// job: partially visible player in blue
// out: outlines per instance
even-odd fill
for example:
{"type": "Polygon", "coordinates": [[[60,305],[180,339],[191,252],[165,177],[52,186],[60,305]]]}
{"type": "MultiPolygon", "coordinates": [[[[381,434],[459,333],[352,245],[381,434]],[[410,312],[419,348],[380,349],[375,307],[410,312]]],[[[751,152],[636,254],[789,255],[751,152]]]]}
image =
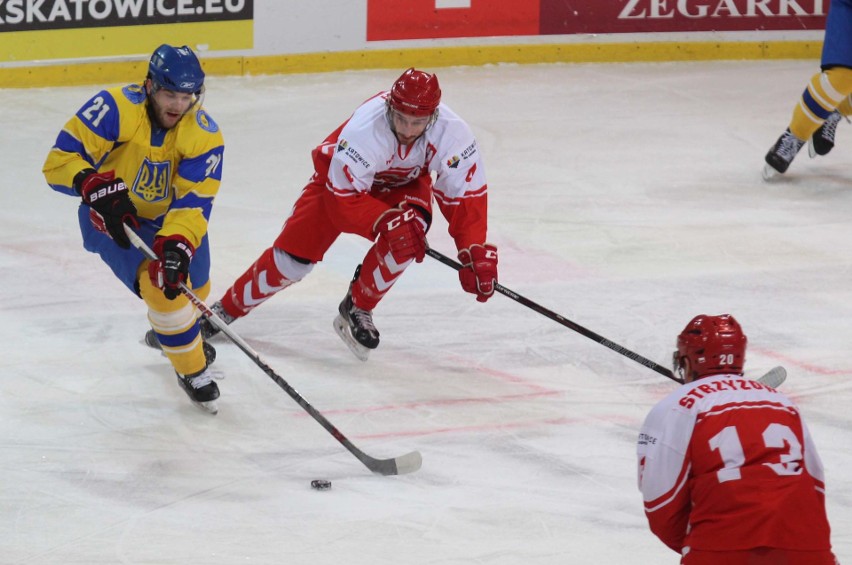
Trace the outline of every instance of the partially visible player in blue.
{"type": "Polygon", "coordinates": [[[827,17],[821,61],[821,71],[812,77],[795,108],[789,126],[766,155],[763,177],[767,180],[785,172],[802,146],[808,141],[810,157],[827,154],[834,147],[837,124],[843,119],[852,115],[852,0],[831,0],[827,17]]]}
{"type": "Polygon", "coordinates": [[[212,204],[220,186],[224,141],[218,126],[202,107],[205,76],[198,59],[189,47],[159,46],[152,55],[144,82],[102,90],[85,103],[61,130],[42,170],[49,185],[56,191],[82,199],[78,214],[84,249],[97,254],[135,295],[143,299],[148,309],[148,319],[163,350],[177,372],[178,382],[194,403],[215,414],[219,390],[210,373],[199,328],[197,311],[178,287],[183,282],[204,300],[209,293],[210,256],[207,233],[212,204]],[[137,249],[131,246],[123,225],[130,225],[160,258],[155,261],[147,261],[137,249]]]}

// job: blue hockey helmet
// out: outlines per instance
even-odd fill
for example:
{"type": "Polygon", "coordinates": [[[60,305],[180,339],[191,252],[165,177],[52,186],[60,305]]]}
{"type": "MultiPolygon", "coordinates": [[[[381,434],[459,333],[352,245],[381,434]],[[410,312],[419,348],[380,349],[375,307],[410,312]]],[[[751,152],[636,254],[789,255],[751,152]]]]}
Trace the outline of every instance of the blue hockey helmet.
{"type": "Polygon", "coordinates": [[[156,49],[152,55],[149,63],[148,78],[152,80],[155,89],[164,88],[172,91],[200,95],[203,90],[205,76],[198,59],[194,52],[188,46],[176,47],[167,44],[163,44],[156,49]]]}

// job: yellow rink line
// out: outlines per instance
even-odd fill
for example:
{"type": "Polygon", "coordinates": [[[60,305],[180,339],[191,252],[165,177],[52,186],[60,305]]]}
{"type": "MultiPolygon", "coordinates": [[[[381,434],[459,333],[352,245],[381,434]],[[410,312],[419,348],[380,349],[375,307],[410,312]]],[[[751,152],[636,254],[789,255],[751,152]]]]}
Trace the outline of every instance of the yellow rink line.
{"type": "MultiPolygon", "coordinates": [[[[478,65],[500,63],[575,63],[743,60],[808,59],[820,60],[822,41],[771,41],[729,42],[702,41],[698,42],[639,42],[619,43],[498,45],[376,50],[262,56],[213,57],[200,55],[206,74],[216,76],[238,76],[326,72],[359,69],[398,69],[413,66],[431,68],[464,65],[478,65]]],[[[133,82],[145,77],[148,57],[137,60],[35,64],[0,68],[0,88],[16,88],[133,82]]]]}

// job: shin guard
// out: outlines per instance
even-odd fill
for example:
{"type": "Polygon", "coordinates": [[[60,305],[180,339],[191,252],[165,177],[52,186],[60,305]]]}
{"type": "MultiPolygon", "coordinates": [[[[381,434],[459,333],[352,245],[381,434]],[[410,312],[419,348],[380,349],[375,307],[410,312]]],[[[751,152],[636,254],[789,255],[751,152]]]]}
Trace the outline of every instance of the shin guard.
{"type": "Polygon", "coordinates": [[[289,278],[280,271],[276,261],[276,250],[272,247],[264,251],[260,258],[243,273],[225,293],[221,301],[225,312],[236,319],[243,316],[278,292],[286,288],[302,278],[289,278]]]}
{"type": "Polygon", "coordinates": [[[365,257],[359,275],[352,285],[352,297],[354,305],[363,310],[372,311],[397,280],[404,270],[415,260],[411,259],[400,264],[396,263],[389,251],[384,257],[380,256],[374,244],[365,257]]]}

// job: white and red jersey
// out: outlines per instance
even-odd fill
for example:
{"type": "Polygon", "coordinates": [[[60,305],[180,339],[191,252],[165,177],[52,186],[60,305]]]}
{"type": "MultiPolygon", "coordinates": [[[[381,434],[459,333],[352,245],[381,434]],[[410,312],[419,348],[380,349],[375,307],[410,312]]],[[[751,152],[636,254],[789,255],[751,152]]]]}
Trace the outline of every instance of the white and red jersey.
{"type": "MultiPolygon", "coordinates": [[[[314,181],[325,181],[327,188],[333,192],[345,215],[343,230],[373,239],[373,222],[389,206],[368,195],[377,191],[386,191],[409,184],[422,177],[435,173],[433,195],[449,224],[449,231],[459,249],[485,242],[487,227],[487,186],[484,169],[475,137],[467,124],[445,104],[439,104],[437,120],[411,145],[403,146],[399,144],[389,124],[386,106],[387,92],[381,92],[358,107],[350,118],[331,134],[313,152],[316,174],[314,181]]],[[[431,211],[431,202],[418,204],[431,211]]]]}
{"type": "Polygon", "coordinates": [[[638,438],[638,480],[651,530],[667,545],[679,553],[688,548],[718,551],[730,551],[764,547],[803,551],[830,550],[830,530],[825,511],[823,468],[811,437],[794,403],[782,393],[739,375],[714,375],[682,386],[657,404],[647,416],[638,438]]]}

